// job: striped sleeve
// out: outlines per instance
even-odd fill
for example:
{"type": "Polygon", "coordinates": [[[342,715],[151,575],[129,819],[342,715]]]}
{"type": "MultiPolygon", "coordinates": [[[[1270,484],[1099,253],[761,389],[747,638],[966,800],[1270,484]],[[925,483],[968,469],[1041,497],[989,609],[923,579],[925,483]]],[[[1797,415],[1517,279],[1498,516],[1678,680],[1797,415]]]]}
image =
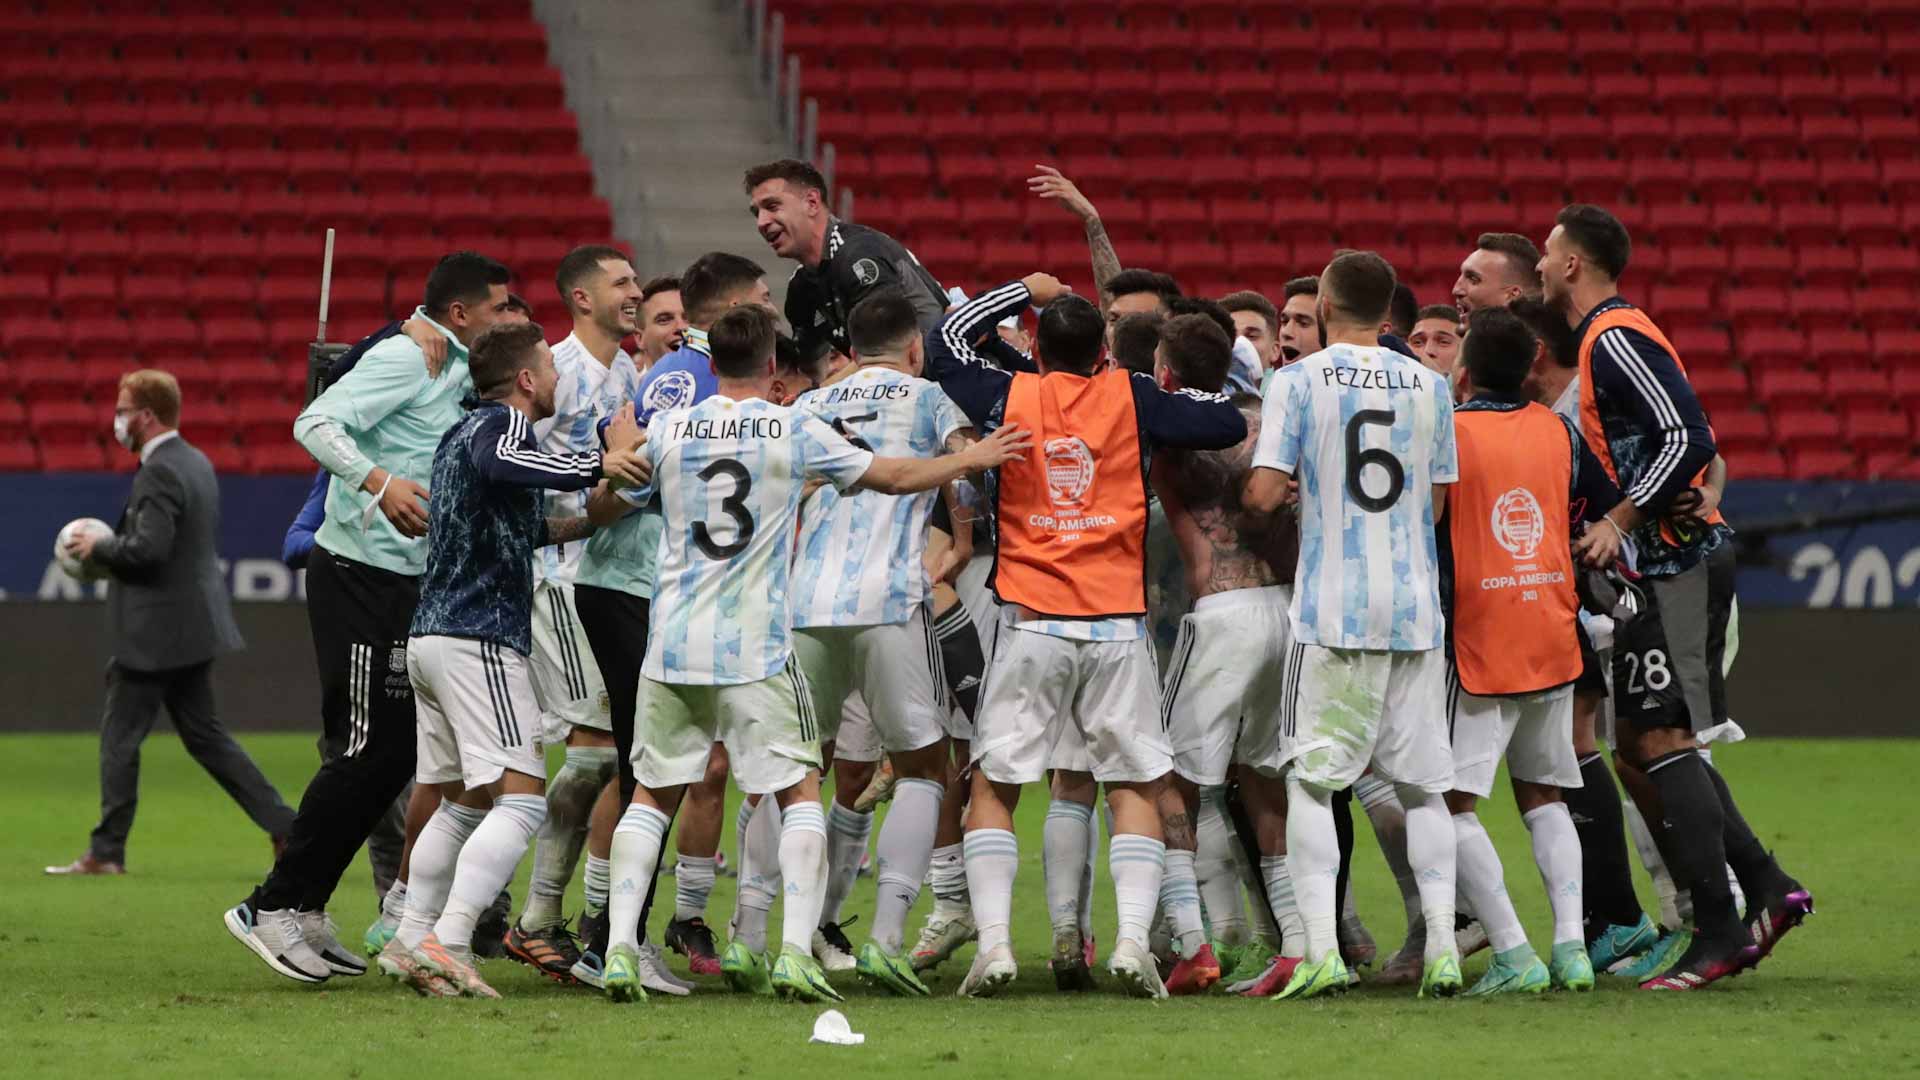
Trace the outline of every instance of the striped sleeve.
{"type": "Polygon", "coordinates": [[[984,292],[951,311],[927,337],[927,366],[924,377],[937,383],[978,429],[985,434],[997,426],[1012,376],[994,364],[973,344],[990,331],[1000,319],[1023,310],[1031,296],[1023,282],[1014,281],[984,292]]]}
{"type": "Polygon", "coordinates": [[[1673,498],[1689,487],[1692,479],[1716,454],[1712,432],[1697,398],[1672,355],[1652,338],[1626,327],[1615,327],[1600,334],[1593,350],[1594,393],[1604,393],[1635,417],[1638,426],[1656,446],[1651,450],[1645,466],[1632,478],[1623,494],[1644,511],[1659,514],[1673,498]]]}
{"type": "Polygon", "coordinates": [[[489,482],[518,487],[569,491],[591,487],[601,476],[601,454],[597,451],[578,453],[553,453],[541,450],[533,438],[533,429],[526,416],[516,409],[506,408],[502,418],[488,421],[486,430],[476,433],[471,443],[474,465],[489,482]]]}

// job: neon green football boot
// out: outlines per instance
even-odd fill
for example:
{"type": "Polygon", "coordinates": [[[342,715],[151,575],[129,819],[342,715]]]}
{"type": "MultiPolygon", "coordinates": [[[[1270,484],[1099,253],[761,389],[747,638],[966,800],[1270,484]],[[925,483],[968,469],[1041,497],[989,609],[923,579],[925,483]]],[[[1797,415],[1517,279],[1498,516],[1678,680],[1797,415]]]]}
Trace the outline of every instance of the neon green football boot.
{"type": "Polygon", "coordinates": [[[1285,987],[1275,996],[1274,1000],[1299,1000],[1326,994],[1344,992],[1349,986],[1348,972],[1337,950],[1332,950],[1318,963],[1299,965],[1285,987]]]}
{"type": "Polygon", "coordinates": [[[1484,996],[1515,993],[1536,994],[1544,992],[1552,984],[1549,970],[1540,960],[1530,945],[1523,944],[1512,949],[1495,953],[1493,961],[1475,985],[1466,992],[1466,996],[1484,996]]]}
{"type": "Polygon", "coordinates": [[[637,950],[631,946],[620,944],[610,948],[602,974],[602,989],[612,1001],[624,1003],[647,1001],[647,995],[641,983],[639,972],[640,961],[637,950]]]}
{"type": "Polygon", "coordinates": [[[1614,972],[1621,977],[1641,982],[1662,974],[1678,960],[1691,946],[1694,934],[1688,928],[1663,934],[1656,944],[1633,961],[1614,972]]]}
{"type": "Polygon", "coordinates": [[[811,955],[791,945],[784,945],[772,967],[770,981],[773,992],[782,999],[815,1002],[837,1002],[845,1000],[830,984],[819,962],[811,955]]]}
{"type": "Polygon", "coordinates": [[[877,942],[869,941],[860,947],[856,968],[858,974],[865,982],[882,987],[899,996],[930,996],[930,990],[914,973],[910,958],[884,950],[877,942]]]}
{"type": "Polygon", "coordinates": [[[768,965],[764,956],[749,949],[742,942],[734,941],[729,944],[721,959],[722,974],[729,988],[739,992],[770,996],[774,993],[768,965]]]}
{"type": "Polygon", "coordinates": [[[1593,991],[1595,984],[1595,975],[1584,945],[1577,941],[1558,942],[1553,946],[1549,966],[1552,985],[1556,988],[1579,992],[1593,991]]]}
{"type": "Polygon", "coordinates": [[[1463,987],[1463,979],[1460,970],[1458,957],[1449,951],[1437,961],[1426,964],[1423,975],[1418,997],[1449,997],[1459,994],[1463,987]]]}

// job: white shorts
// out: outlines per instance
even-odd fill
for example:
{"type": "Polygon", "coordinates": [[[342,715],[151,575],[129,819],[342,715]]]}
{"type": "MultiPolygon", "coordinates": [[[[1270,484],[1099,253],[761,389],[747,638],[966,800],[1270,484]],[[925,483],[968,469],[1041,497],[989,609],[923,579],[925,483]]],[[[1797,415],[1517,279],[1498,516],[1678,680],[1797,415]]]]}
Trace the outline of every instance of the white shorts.
{"type": "Polygon", "coordinates": [[[781,671],[756,682],[723,686],[671,684],[641,676],[632,762],[638,784],[655,789],[698,783],[704,778],[713,743],[723,743],[729,756],[731,775],[744,794],[767,794],[782,791],[802,781],[809,770],[820,767],[820,739],[804,674],[790,661],[781,671]]]}
{"type": "Polygon", "coordinates": [[[1246,764],[1276,777],[1292,755],[1280,734],[1279,707],[1285,687],[1285,669],[1293,647],[1288,610],[1292,589],[1282,586],[1236,590],[1200,598],[1183,620],[1164,680],[1162,716],[1173,749],[1175,770],[1185,779],[1199,785],[1225,784],[1230,763],[1246,764]]]}
{"type": "Polygon", "coordinates": [[[571,583],[548,580],[536,584],[532,608],[532,661],[533,687],[540,706],[544,741],[551,743],[564,742],[571,728],[577,726],[603,732],[611,732],[610,701],[591,648],[578,620],[571,583]]]}
{"type": "Polygon", "coordinates": [[[1449,723],[1454,764],[1454,790],[1485,798],[1491,794],[1499,762],[1504,756],[1513,779],[1565,788],[1579,788],[1583,783],[1572,741],[1573,690],[1570,685],[1536,693],[1504,696],[1478,696],[1465,691],[1450,672],[1449,687],[1449,723]]]}
{"type": "Polygon", "coordinates": [[[884,748],[864,698],[857,690],[846,695],[838,731],[833,741],[834,759],[865,763],[878,762],[884,753],[884,748]]]}
{"type": "Polygon", "coordinates": [[[1308,644],[1299,646],[1280,734],[1292,740],[1294,775],[1304,782],[1336,791],[1350,786],[1371,766],[1384,780],[1442,794],[1452,787],[1454,771],[1447,732],[1445,700],[1446,662],[1442,649],[1407,652],[1338,649],[1308,644]]]}
{"type": "Polygon", "coordinates": [[[1144,637],[1128,641],[1079,641],[1003,624],[989,667],[977,712],[973,756],[980,770],[995,783],[1029,783],[1041,780],[1047,767],[1064,768],[1054,753],[1064,740],[1079,739],[1086,756],[1085,769],[1102,782],[1144,782],[1158,779],[1172,769],[1170,748],[1155,705],[1159,697],[1150,642],[1144,637]]]}
{"type": "Polygon", "coordinates": [[[812,690],[814,715],[831,719],[822,732],[822,741],[834,741],[836,757],[856,761],[878,761],[882,750],[898,753],[927,747],[945,736],[949,703],[930,615],[924,605],[904,623],[856,627],[812,627],[795,630],[792,651],[812,690]],[[847,703],[854,690],[861,694],[871,733],[849,732],[855,736],[851,745],[839,735],[847,703]]]}
{"type": "Polygon", "coordinates": [[[527,656],[493,643],[445,636],[410,637],[406,658],[415,697],[417,758],[415,782],[436,785],[458,780],[471,790],[499,780],[507,769],[544,780],[546,771],[538,727],[539,718],[527,656]]]}

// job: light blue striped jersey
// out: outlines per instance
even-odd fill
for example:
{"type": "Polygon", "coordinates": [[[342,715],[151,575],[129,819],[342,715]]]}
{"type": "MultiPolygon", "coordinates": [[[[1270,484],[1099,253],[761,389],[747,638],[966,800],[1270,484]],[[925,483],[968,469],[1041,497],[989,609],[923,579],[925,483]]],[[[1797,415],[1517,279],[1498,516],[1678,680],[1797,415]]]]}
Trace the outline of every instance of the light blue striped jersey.
{"type": "MultiPolygon", "coordinates": [[[[553,416],[533,426],[542,450],[554,454],[583,453],[600,450],[597,423],[636,395],[641,376],[628,353],[618,349],[611,365],[602,365],[574,334],[551,347],[557,377],[553,416]]],[[[586,543],[578,542],[537,548],[534,563],[536,580],[574,581],[586,543]]],[[[547,492],[544,511],[548,517],[584,517],[588,491],[547,492]]]]}
{"type": "Polygon", "coordinates": [[[1290,615],[1296,641],[1334,648],[1415,651],[1441,647],[1444,638],[1434,528],[1433,487],[1458,480],[1451,393],[1447,380],[1391,348],[1336,344],[1278,370],[1266,393],[1253,465],[1288,472],[1299,482],[1301,551],[1290,615]]]}
{"type": "Polygon", "coordinates": [[[758,681],[782,670],[790,654],[789,574],[796,548],[796,523],[805,480],[817,476],[844,492],[865,474],[875,455],[851,444],[816,416],[759,399],[740,401],[716,395],[689,409],[658,412],[650,422],[645,449],[664,520],[644,674],[657,682],[724,686],[758,681]]]}
{"type": "MultiPolygon", "coordinates": [[[[794,627],[883,625],[907,622],[931,590],[923,562],[929,519],[938,489],[901,497],[873,491],[840,492],[823,488],[806,501],[801,518],[800,557],[793,603],[794,627]]],[[[949,437],[970,424],[938,385],[890,367],[863,367],[840,382],[800,395],[794,407],[814,414],[852,442],[884,457],[929,457],[938,455],[949,437]]]]}

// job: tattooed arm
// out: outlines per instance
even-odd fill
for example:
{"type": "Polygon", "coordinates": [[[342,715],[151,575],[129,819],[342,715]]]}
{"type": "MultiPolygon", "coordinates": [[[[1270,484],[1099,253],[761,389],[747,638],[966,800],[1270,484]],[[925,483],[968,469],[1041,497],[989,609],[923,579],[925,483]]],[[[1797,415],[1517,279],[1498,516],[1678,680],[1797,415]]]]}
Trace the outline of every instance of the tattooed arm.
{"type": "Polygon", "coordinates": [[[584,515],[576,517],[546,517],[546,528],[547,534],[543,546],[562,544],[583,540],[593,535],[594,527],[590,519],[584,515]]]}
{"type": "Polygon", "coordinates": [[[1029,190],[1043,199],[1059,200],[1084,223],[1090,251],[1096,297],[1103,314],[1108,306],[1107,283],[1122,270],[1120,261],[1095,207],[1080,191],[1074,183],[1052,167],[1037,166],[1040,174],[1029,179],[1029,190]]]}

